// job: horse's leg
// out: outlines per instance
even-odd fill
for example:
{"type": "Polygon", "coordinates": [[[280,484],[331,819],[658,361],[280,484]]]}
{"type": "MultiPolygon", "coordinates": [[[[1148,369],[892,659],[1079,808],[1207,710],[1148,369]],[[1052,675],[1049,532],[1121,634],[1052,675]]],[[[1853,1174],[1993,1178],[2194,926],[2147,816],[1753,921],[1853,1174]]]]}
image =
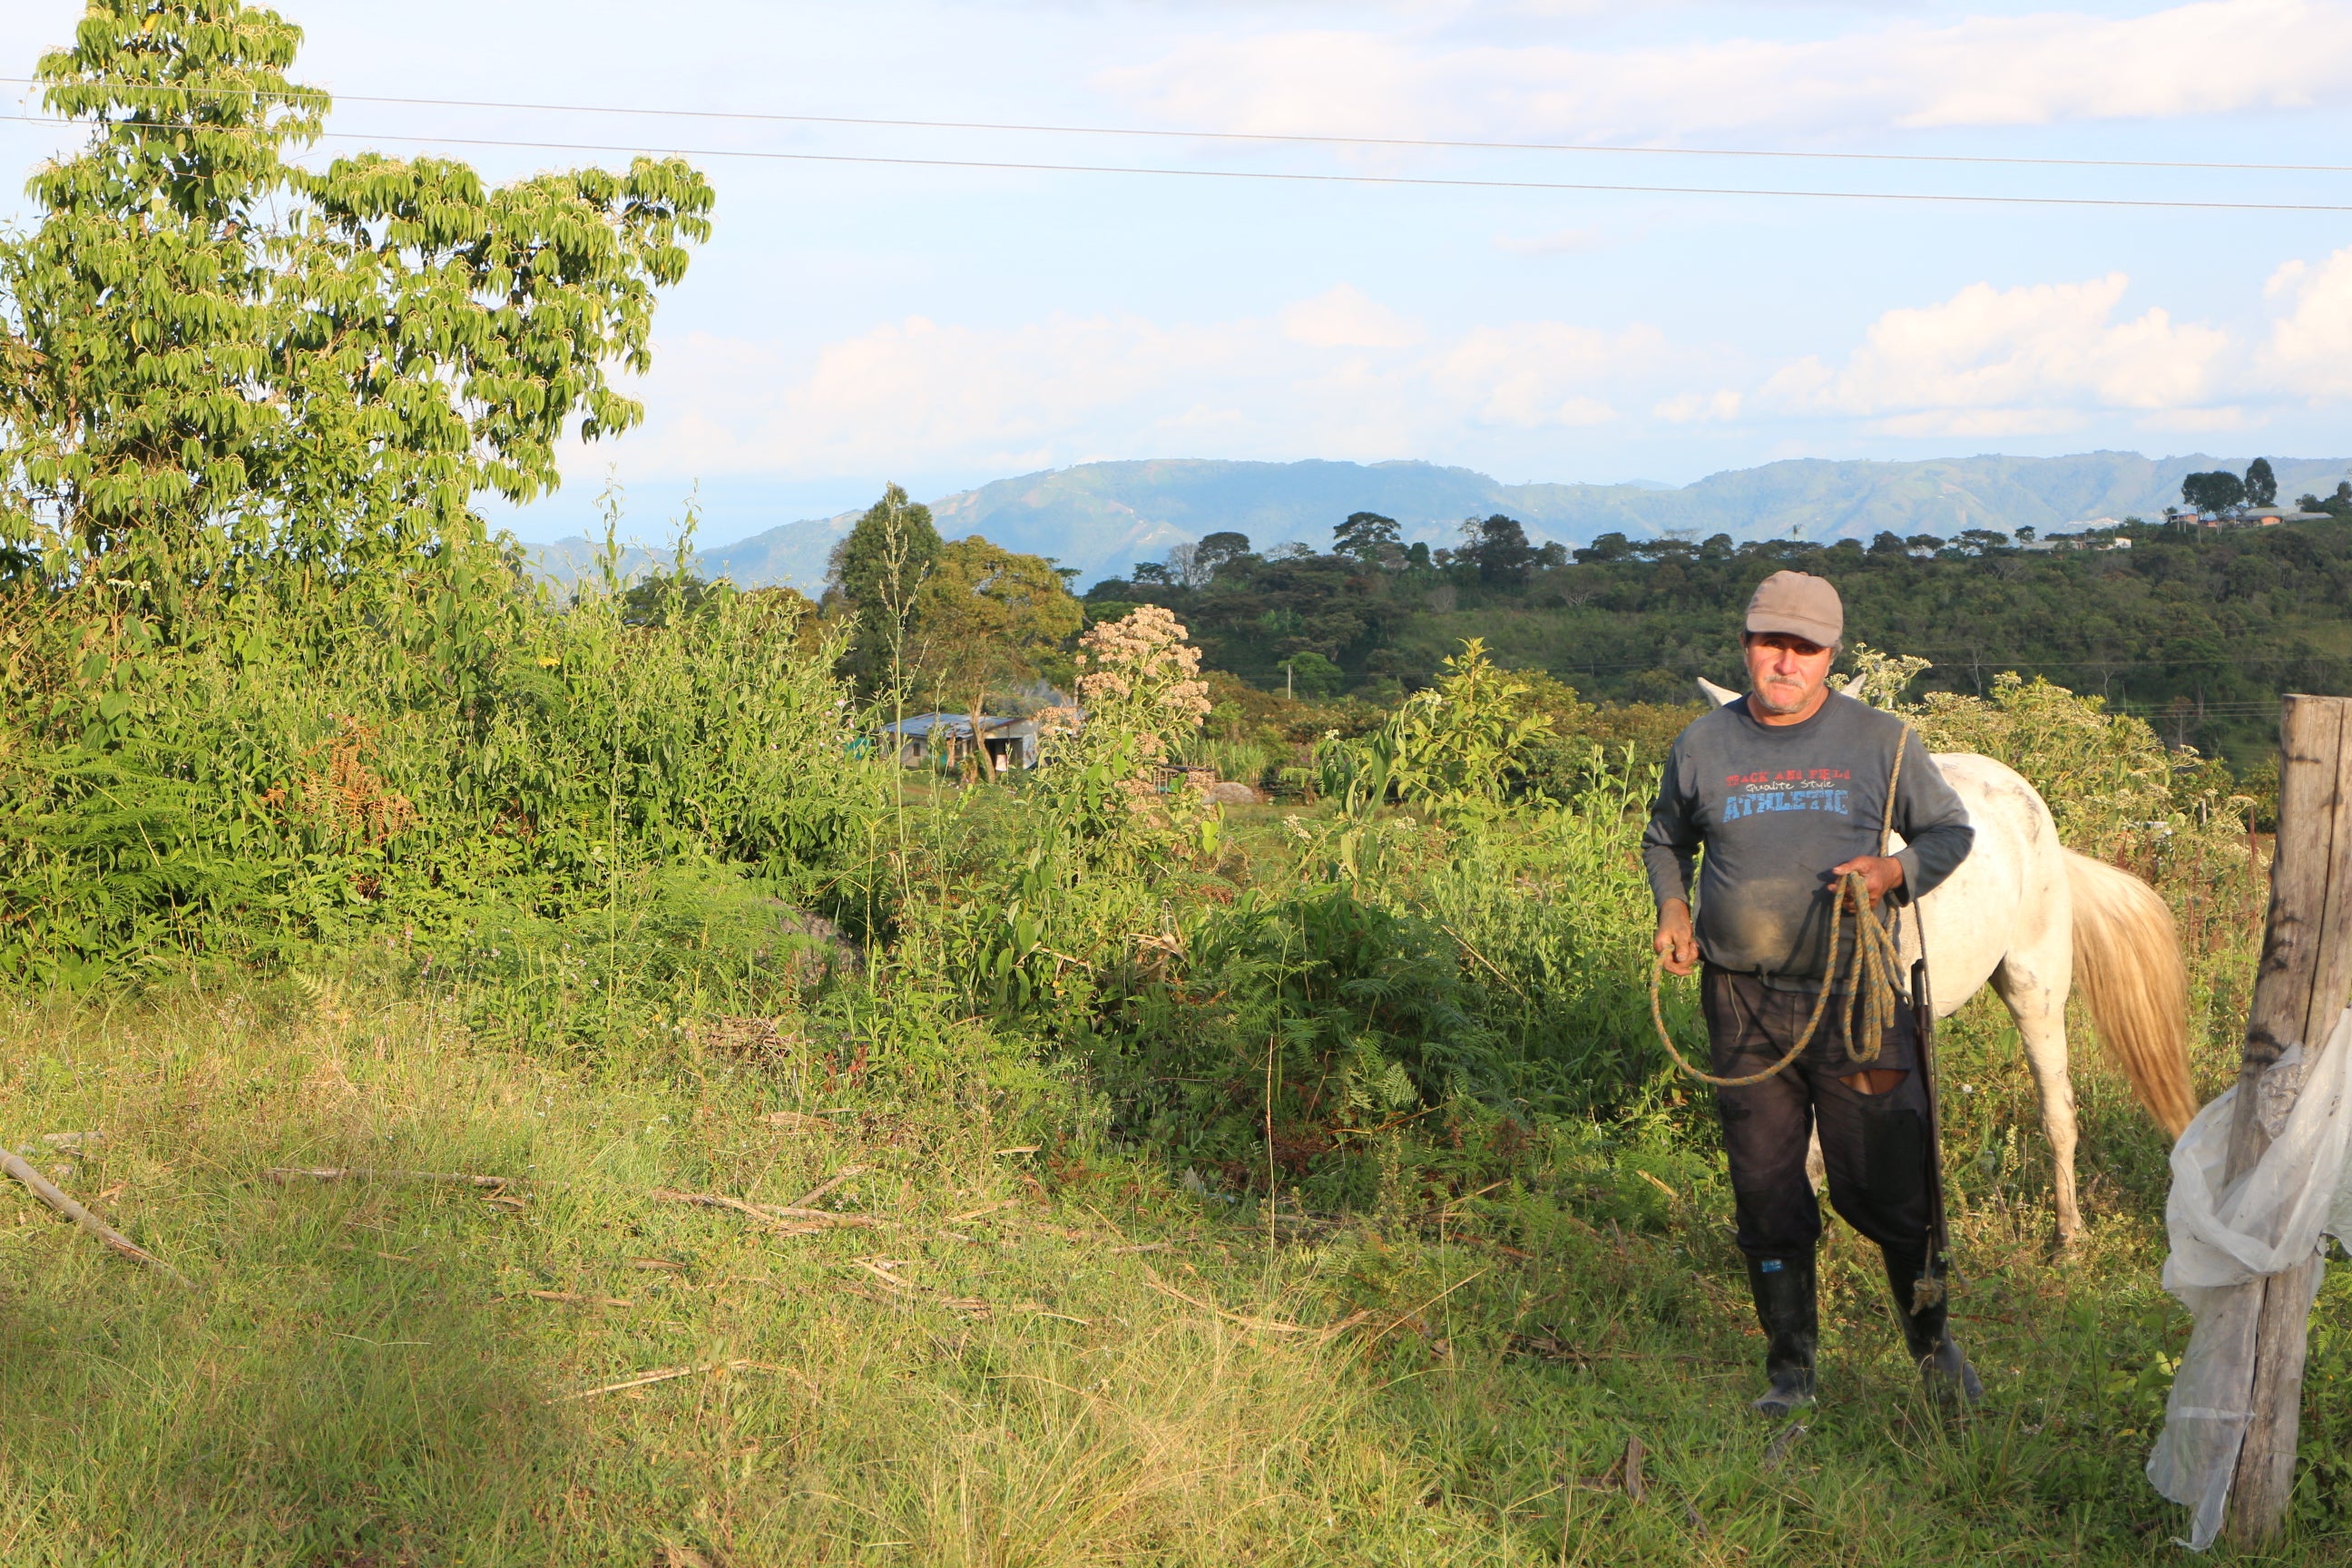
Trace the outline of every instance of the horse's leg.
{"type": "Polygon", "coordinates": [[[2074,1173],[2078,1125],[2069,1071],[2063,1016],[2071,975],[2071,952],[2063,947],[2054,965],[2049,960],[2053,955],[2011,952],[1995,970],[1990,982],[2016,1021],[2038,1096],[2042,1127],[2053,1154],[2058,1246],[2063,1249],[2072,1245],[2083,1228],[2074,1173]]]}

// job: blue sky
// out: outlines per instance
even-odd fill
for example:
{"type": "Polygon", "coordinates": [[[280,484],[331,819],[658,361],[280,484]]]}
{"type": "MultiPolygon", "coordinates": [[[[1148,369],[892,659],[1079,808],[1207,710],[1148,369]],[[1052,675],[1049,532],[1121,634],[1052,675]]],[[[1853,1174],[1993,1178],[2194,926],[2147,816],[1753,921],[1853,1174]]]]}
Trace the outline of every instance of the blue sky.
{"type": "MultiPolygon", "coordinates": [[[[645,427],[571,456],[564,491],[509,520],[530,539],[578,531],[610,471],[646,531],[698,479],[709,543],[862,503],[894,478],[924,497],[1029,470],[1110,457],[1432,458],[1514,480],[1686,480],[1784,457],[1887,458],[2107,448],[2324,456],[2352,453],[2352,213],[2235,213],[1333,184],[705,159],[719,193],[716,236],[662,310],[645,427]]],[[[2351,163],[2352,0],[2209,0],[2198,5],[1674,4],[1066,0],[961,4],[568,0],[293,0],[309,39],[295,75],[340,94],[848,116],[1822,153],[2351,163]]],[[[331,125],[386,148],[459,153],[497,178],[597,159],[593,153],[435,144],[428,137],[1499,180],[2352,204],[2352,174],[2125,170],[1559,153],[1342,148],[345,104],[331,125]]],[[[70,36],[79,0],[11,0],[0,16],[5,75],[70,36]]],[[[0,123],[0,163],[21,171],[68,141],[49,127],[0,123]]]]}

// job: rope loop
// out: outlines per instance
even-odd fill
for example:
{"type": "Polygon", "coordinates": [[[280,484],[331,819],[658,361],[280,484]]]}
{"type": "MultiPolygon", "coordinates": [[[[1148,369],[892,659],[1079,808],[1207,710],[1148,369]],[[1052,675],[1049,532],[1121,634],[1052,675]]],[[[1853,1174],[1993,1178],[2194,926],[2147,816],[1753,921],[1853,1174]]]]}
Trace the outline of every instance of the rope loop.
{"type": "MultiPolygon", "coordinates": [[[[1661,990],[1664,971],[1664,954],[1655,955],[1650,979],[1651,1015],[1660,1041],[1675,1064],[1688,1076],[1719,1088],[1742,1088],[1764,1081],[1785,1070],[1809,1046],[1826,1014],[1838,969],[1843,910],[1850,905],[1855,912],[1856,942],[1849,957],[1843,1016],[1848,1058],[1864,1066],[1879,1058],[1900,1006],[1900,956],[1890,921],[1872,911],[1866,882],[1859,872],[1847,872],[1835,893],[1823,965],[1813,1010],[1797,1040],[1775,1064],[1760,1071],[1738,1078],[1717,1077],[1694,1066],[1677,1050],[1663,1016],[1661,990]],[[1861,1033],[1855,1030],[1857,1008],[1861,1014],[1861,1033]]],[[[1883,857],[1891,837],[1893,813],[1910,730],[1904,722],[1889,778],[1876,853],[1883,857]]]]}

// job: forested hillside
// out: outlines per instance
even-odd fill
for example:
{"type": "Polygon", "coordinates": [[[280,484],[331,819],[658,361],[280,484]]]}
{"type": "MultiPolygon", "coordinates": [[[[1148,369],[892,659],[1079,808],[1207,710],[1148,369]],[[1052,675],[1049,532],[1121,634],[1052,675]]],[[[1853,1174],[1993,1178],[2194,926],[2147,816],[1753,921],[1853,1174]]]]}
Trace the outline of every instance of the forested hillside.
{"type": "MultiPolygon", "coordinates": [[[[1509,519],[1477,523],[1457,552],[1406,550],[1381,537],[1339,539],[1334,554],[1257,553],[1234,534],[1211,536],[1193,557],[1096,585],[1088,596],[1097,616],[1139,601],[1171,606],[1206,649],[1207,662],[1268,689],[1377,694],[1423,683],[1465,637],[1480,636],[1503,663],[1550,672],[1595,700],[1686,701],[1695,676],[1733,679],[1739,615],[1757,580],[1784,566],[1831,576],[1847,599],[1849,640],[1932,659],[1920,689],[1984,694],[1999,670],[2041,676],[2150,719],[2168,741],[2250,760],[2270,743],[2279,692],[2352,690],[2352,521],[2188,531],[2148,523],[2040,551],[1979,530],[1954,541],[1881,534],[1873,544],[1648,541],[1607,534],[1584,550],[1535,549],[1509,519]]],[[[1339,524],[1342,534],[1382,533],[1376,520],[1339,524]]]]}
{"type": "MultiPolygon", "coordinates": [[[[1464,516],[1510,515],[1534,538],[1577,545],[1613,531],[1636,539],[1727,535],[1735,541],[1870,539],[1881,531],[1957,535],[1973,528],[2052,531],[2089,526],[2085,520],[2160,514],[2192,472],[2244,470],[2247,459],[2101,451],[2054,458],[1986,456],[1908,461],[1791,459],[1713,474],[1688,485],[1501,482],[1481,472],[1423,462],[1251,462],[1183,458],[1097,462],[1003,479],[930,502],[941,526],[957,534],[980,533],[1011,549],[1055,558],[1087,584],[1215,531],[1239,531],[1267,550],[1296,540],[1318,546],[1334,519],[1360,509],[1395,519],[1403,540],[1445,544],[1464,516]]],[[[740,537],[701,552],[702,570],[747,588],[783,584],[814,594],[824,583],[826,554],[856,521],[856,510],[760,528],[777,503],[756,484],[721,479],[697,488],[701,513],[740,537]]],[[[599,528],[535,550],[534,569],[562,583],[593,575],[599,528]]],[[[2278,458],[2268,461],[2283,495],[2331,491],[2350,468],[2343,458],[2278,458]]],[[[585,494],[536,504],[539,525],[592,506],[585,494]]],[[[677,501],[634,496],[647,516],[674,515],[677,501]]],[[[645,570],[660,560],[652,551],[634,552],[629,564],[645,570]]]]}

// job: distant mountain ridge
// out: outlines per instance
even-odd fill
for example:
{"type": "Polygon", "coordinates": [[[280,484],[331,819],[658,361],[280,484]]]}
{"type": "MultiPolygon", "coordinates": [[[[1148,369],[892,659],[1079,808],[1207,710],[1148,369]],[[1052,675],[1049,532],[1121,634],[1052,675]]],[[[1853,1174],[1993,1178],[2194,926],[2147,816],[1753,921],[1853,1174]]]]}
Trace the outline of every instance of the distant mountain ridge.
{"type": "MultiPolygon", "coordinates": [[[[2049,458],[1993,456],[1907,461],[1795,459],[1715,474],[1689,485],[1540,483],[1508,485],[1472,470],[1409,460],[1366,464],[1313,459],[1288,463],[1173,458],[1097,462],[998,480],[929,503],[943,536],[981,533],[1012,549],[1050,556],[1078,570],[1080,584],[1118,574],[1213,531],[1240,531],[1262,549],[1295,540],[1324,549],[1336,524],[1357,510],[1396,518],[1407,539],[1452,543],[1464,519],[1503,511],[1518,519],[1535,538],[1578,545],[1612,531],[1637,538],[1727,533],[1738,542],[1777,537],[1869,540],[1880,531],[1950,537],[1969,528],[2053,530],[2105,517],[2154,516],[2179,501],[2181,478],[2194,470],[2244,469],[2252,457],[2145,457],[2137,453],[2101,451],[2049,458]]],[[[859,512],[782,524],[733,544],[697,552],[700,572],[749,586],[785,584],[813,594],[823,586],[827,555],[859,512]]],[[[2352,472],[2352,459],[2272,458],[2283,500],[2309,490],[2326,494],[2352,472]]],[[[586,539],[564,539],[534,552],[541,573],[566,581],[592,570],[594,548],[586,539]]],[[[633,549],[624,570],[643,573],[663,558],[633,549]]]]}

